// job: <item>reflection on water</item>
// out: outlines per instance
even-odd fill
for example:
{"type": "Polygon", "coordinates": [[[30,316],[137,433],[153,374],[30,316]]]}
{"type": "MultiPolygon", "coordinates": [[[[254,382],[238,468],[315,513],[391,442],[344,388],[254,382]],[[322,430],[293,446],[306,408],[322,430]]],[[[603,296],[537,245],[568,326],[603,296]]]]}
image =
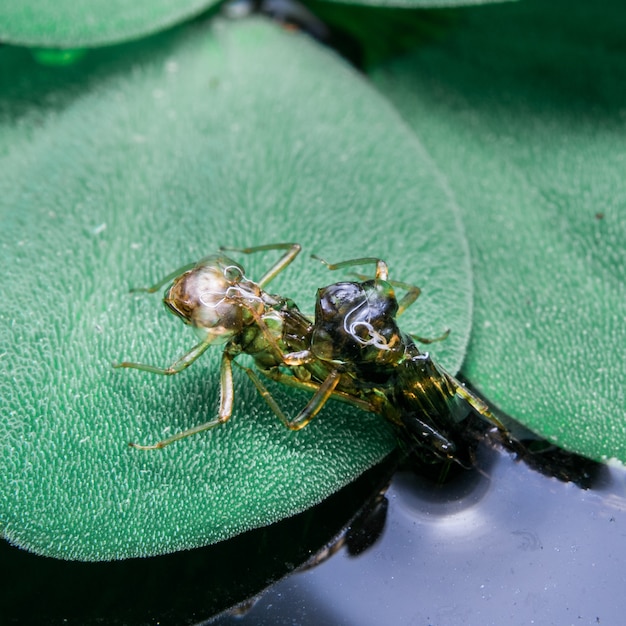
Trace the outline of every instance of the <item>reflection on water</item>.
{"type": "MultiPolygon", "coordinates": [[[[411,472],[400,472],[395,476],[386,495],[388,501],[387,520],[378,542],[356,558],[342,550],[316,567],[287,578],[266,592],[243,618],[235,620],[244,626],[255,624],[285,624],[378,625],[382,623],[431,625],[480,624],[622,624],[626,601],[623,591],[626,580],[626,471],[618,468],[599,467],[592,476],[593,488],[588,490],[544,475],[515,460],[514,454],[479,448],[477,469],[455,477],[450,483],[438,486],[411,472]]],[[[232,624],[233,617],[222,617],[217,624],[232,624]]]]}
{"type": "Polygon", "coordinates": [[[529,458],[528,449],[516,445],[507,450],[488,444],[489,436],[470,449],[476,467],[466,471],[456,464],[446,472],[432,464],[412,472],[413,464],[398,472],[385,490],[396,464],[391,458],[313,509],[266,528],[253,530],[216,545],[160,557],[108,563],[65,562],[38,557],[0,542],[0,561],[11,576],[0,590],[0,624],[94,625],[103,623],[124,626],[197,624],[240,602],[239,617],[221,616],[216,624],[250,626],[265,624],[366,626],[384,623],[426,626],[510,624],[621,624],[626,607],[624,558],[626,554],[626,470],[593,464],[549,447],[529,458]],[[255,602],[246,600],[309,559],[307,567],[275,584],[255,602]]]}

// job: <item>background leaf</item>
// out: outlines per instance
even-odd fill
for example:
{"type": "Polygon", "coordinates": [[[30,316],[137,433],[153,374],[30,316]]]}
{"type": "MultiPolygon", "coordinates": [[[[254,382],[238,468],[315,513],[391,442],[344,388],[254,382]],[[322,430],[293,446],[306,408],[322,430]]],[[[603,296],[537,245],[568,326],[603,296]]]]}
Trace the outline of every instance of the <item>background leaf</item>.
{"type": "MultiPolygon", "coordinates": [[[[243,374],[237,376],[234,416],[227,425],[152,454],[127,448],[126,441],[150,442],[209,419],[217,409],[219,350],[211,351],[182,375],[166,379],[135,371],[113,371],[110,362],[124,358],[166,365],[193,345],[193,334],[165,311],[157,296],[129,296],[128,287],[150,284],[177,267],[217,250],[219,245],[241,246],[297,240],[306,252],[271,284],[274,291],[292,296],[304,311],[313,311],[316,288],[342,278],[306,257],[313,251],[334,261],[374,254],[389,260],[392,276],[421,285],[423,296],[402,318],[404,327],[427,337],[452,327],[450,339],[432,347],[440,361],[454,373],[463,361],[471,320],[471,283],[467,248],[452,198],[428,156],[391,107],[339,59],[301,35],[289,33],[258,19],[239,23],[212,22],[139,44],[93,52],[77,65],[55,70],[34,64],[25,50],[1,49],[0,104],[0,251],[2,263],[0,312],[1,514],[4,537],[25,548],[56,557],[93,560],[156,554],[206,544],[301,511],[352,480],[391,450],[395,439],[383,419],[333,402],[305,430],[293,434],[282,427],[243,374]]],[[[305,402],[308,394],[275,388],[276,400],[292,414],[305,402]]],[[[259,277],[275,257],[258,255],[243,260],[251,277],[259,277]]]]}
{"type": "Polygon", "coordinates": [[[461,23],[446,41],[432,42],[409,56],[374,71],[374,79],[383,92],[392,99],[446,173],[462,207],[473,259],[476,291],[474,325],[464,373],[498,407],[557,444],[596,459],[617,458],[626,461],[625,389],[626,305],[626,178],[624,174],[626,50],[623,41],[626,16],[620,3],[531,2],[460,11],[461,23]]]}
{"type": "Polygon", "coordinates": [[[433,8],[442,9],[462,6],[490,4],[491,3],[511,2],[517,0],[344,0],[325,0],[343,4],[366,5],[377,6],[415,8],[421,8],[428,9],[433,8]]]}
{"type": "MultiPolygon", "coordinates": [[[[136,0],[129,2],[122,0],[21,0],[17,2],[0,2],[0,41],[19,45],[52,48],[92,47],[127,41],[163,30],[197,15],[216,4],[218,0],[136,0]]],[[[401,6],[409,8],[444,8],[452,6],[474,4],[500,0],[367,0],[355,4],[382,6],[401,6]]]]}
{"type": "Polygon", "coordinates": [[[445,36],[456,19],[456,12],[433,9],[408,10],[404,7],[394,7],[363,4],[346,4],[325,0],[305,0],[307,8],[331,30],[327,34],[318,24],[316,30],[311,29],[310,20],[300,19],[298,14],[292,16],[288,13],[284,16],[288,22],[290,18],[297,24],[301,23],[304,28],[316,33],[332,47],[337,50],[354,65],[364,71],[390,58],[411,51],[417,46],[431,39],[445,36]]]}
{"type": "Polygon", "coordinates": [[[134,0],[130,3],[123,0],[21,0],[17,2],[0,2],[0,41],[19,45],[62,48],[98,46],[126,41],[163,30],[198,14],[215,4],[217,0],[134,0]]]}

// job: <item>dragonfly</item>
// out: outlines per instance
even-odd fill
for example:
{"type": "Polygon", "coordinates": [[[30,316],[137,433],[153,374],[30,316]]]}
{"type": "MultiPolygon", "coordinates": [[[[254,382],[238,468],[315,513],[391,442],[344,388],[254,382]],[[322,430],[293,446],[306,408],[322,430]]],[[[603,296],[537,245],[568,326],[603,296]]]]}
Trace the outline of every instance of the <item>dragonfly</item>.
{"type": "Polygon", "coordinates": [[[252,357],[254,368],[240,365],[282,424],[291,430],[299,430],[309,424],[332,397],[364,410],[379,413],[399,428],[409,432],[420,445],[440,458],[455,459],[456,445],[450,434],[455,428],[459,412],[473,410],[499,429],[504,427],[491,413],[486,404],[416,346],[415,340],[425,343],[444,339],[447,335],[431,340],[404,333],[398,328],[397,319],[421,294],[417,286],[389,279],[388,265],[382,259],[367,257],[331,264],[316,256],[330,270],[373,264],[376,268],[374,278],[358,275],[359,280],[338,282],[318,290],[314,319],[304,315],[292,300],[266,291],[265,287],[294,260],[301,250],[300,244],[285,243],[243,248],[222,248],[219,253],[178,269],[150,287],[133,290],[154,293],[170,282],[164,298],[166,307],[196,331],[200,342],[166,368],[128,361],[113,364],[118,368],[132,368],[160,375],[177,375],[198,359],[212,345],[223,345],[220,369],[220,402],[218,415],[213,419],[150,445],[129,444],[138,449],[159,449],[179,440],[223,424],[231,417],[234,403],[233,362],[242,353],[252,357]],[[269,391],[261,376],[283,384],[313,392],[310,400],[292,419],[286,414],[269,391]],[[273,250],[284,252],[257,282],[246,277],[244,267],[224,254],[232,251],[247,254],[273,250]],[[403,289],[406,294],[398,301],[395,288],[403,289]]]}

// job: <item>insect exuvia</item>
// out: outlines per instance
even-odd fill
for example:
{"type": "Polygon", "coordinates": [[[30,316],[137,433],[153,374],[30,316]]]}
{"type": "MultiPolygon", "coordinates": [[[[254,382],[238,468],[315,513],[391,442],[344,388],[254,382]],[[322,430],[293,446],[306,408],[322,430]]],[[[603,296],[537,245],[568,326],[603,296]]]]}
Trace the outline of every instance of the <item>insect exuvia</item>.
{"type": "MultiPolygon", "coordinates": [[[[257,283],[245,277],[243,267],[223,254],[208,256],[197,263],[180,268],[151,287],[134,291],[155,292],[167,283],[173,281],[164,298],[165,305],[185,322],[193,327],[200,339],[198,343],[168,367],[164,368],[140,363],[126,362],[116,363],[114,367],[131,368],[162,375],[174,375],[188,367],[212,345],[224,344],[220,369],[221,395],[218,415],[214,419],[151,445],[129,444],[134,447],[144,449],[161,448],[183,438],[212,428],[227,421],[233,412],[233,394],[232,362],[237,355],[243,352],[251,355],[260,371],[273,372],[275,378],[281,379],[280,366],[288,367],[291,372],[290,380],[298,381],[300,360],[283,340],[286,335],[295,339],[308,333],[311,322],[301,314],[291,300],[265,292],[263,287],[292,262],[302,248],[297,244],[275,244],[238,250],[245,254],[269,250],[285,250],[280,258],[257,283]]],[[[319,411],[334,388],[332,382],[325,386],[313,385],[315,393],[311,401],[293,420],[289,420],[278,408],[256,374],[248,368],[244,368],[285,425],[294,430],[301,428],[319,411]]],[[[302,371],[303,385],[309,388],[306,382],[309,376],[302,371]]]]}
{"type": "MultiPolygon", "coordinates": [[[[129,444],[142,449],[161,448],[180,439],[212,428],[229,420],[233,409],[232,363],[238,354],[245,353],[253,357],[255,369],[243,368],[267,403],[285,426],[293,430],[303,428],[316,416],[330,398],[336,398],[365,410],[381,414],[397,426],[411,432],[412,438],[438,458],[454,458],[455,446],[449,434],[459,405],[472,408],[493,424],[501,428],[484,403],[424,353],[418,350],[412,336],[400,331],[396,318],[417,299],[420,291],[416,286],[389,280],[385,261],[370,257],[330,264],[315,256],[331,270],[360,265],[375,264],[377,273],[372,280],[360,275],[358,282],[338,282],[318,290],[314,321],[303,315],[292,300],[265,292],[264,287],[293,261],[302,248],[297,244],[272,244],[242,249],[222,249],[248,254],[262,251],[283,250],[283,256],[256,282],[246,278],[243,267],[222,253],[207,257],[196,264],[180,268],[149,288],[134,291],[154,292],[173,280],[163,300],[167,307],[196,330],[201,341],[167,368],[125,361],[114,365],[165,375],[177,374],[190,365],[211,345],[224,344],[220,372],[221,396],[218,414],[214,419],[151,445],[129,444]],[[260,378],[256,370],[277,382],[313,391],[311,399],[293,419],[286,416],[260,378]],[[406,293],[398,303],[393,287],[404,289],[406,293]]],[[[425,344],[430,340],[416,338],[425,344]]]]}
{"type": "Polygon", "coordinates": [[[325,363],[330,370],[334,367],[340,372],[340,381],[335,389],[368,402],[375,412],[380,413],[399,428],[403,435],[408,435],[412,446],[418,445],[433,458],[455,459],[456,447],[453,436],[459,429],[459,421],[472,409],[489,423],[504,431],[504,426],[491,413],[486,404],[432,359],[428,352],[422,353],[414,342],[429,343],[447,338],[449,331],[432,340],[401,332],[396,319],[419,297],[420,290],[417,286],[389,279],[387,264],[379,258],[360,258],[332,265],[315,256],[331,270],[358,265],[375,264],[375,277],[369,280],[362,276],[359,282],[338,282],[318,290],[314,326],[310,339],[310,350],[315,360],[325,363]],[[405,290],[404,296],[398,302],[394,288],[405,290]]]}

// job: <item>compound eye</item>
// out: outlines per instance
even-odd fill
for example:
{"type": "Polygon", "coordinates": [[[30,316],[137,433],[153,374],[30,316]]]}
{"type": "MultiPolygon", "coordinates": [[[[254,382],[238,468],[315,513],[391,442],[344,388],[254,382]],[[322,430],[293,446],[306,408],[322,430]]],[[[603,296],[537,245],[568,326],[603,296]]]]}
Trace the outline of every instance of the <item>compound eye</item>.
{"type": "Polygon", "coordinates": [[[224,268],[223,273],[224,278],[230,283],[237,283],[241,281],[244,277],[241,267],[234,265],[229,265],[224,268]]]}
{"type": "Polygon", "coordinates": [[[165,305],[167,306],[170,311],[179,317],[187,321],[189,317],[188,312],[187,314],[180,309],[178,307],[175,302],[174,302],[167,297],[164,300],[165,305]]]}

